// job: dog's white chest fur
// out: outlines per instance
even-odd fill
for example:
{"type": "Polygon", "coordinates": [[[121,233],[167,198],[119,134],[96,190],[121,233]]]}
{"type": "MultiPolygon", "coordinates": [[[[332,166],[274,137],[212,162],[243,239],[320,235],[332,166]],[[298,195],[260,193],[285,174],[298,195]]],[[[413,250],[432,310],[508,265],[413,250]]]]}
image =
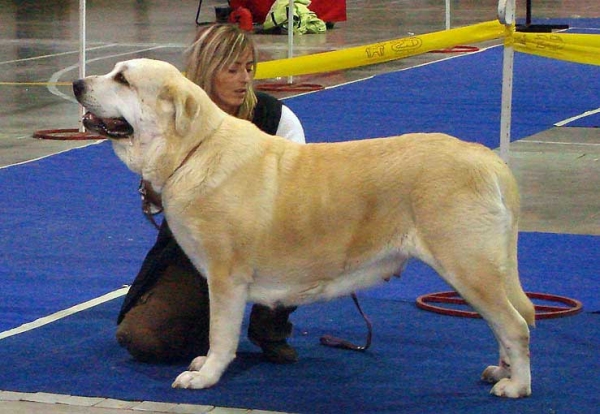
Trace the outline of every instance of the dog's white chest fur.
{"type": "Polygon", "coordinates": [[[315,278],[313,273],[306,274],[301,271],[292,271],[296,274],[291,278],[280,278],[272,274],[255,274],[254,280],[249,286],[249,300],[271,306],[280,305],[288,306],[298,305],[331,299],[349,294],[355,291],[381,283],[388,280],[393,276],[399,276],[406,264],[408,256],[400,253],[388,253],[377,259],[353,269],[349,269],[339,274],[335,277],[315,278]]]}

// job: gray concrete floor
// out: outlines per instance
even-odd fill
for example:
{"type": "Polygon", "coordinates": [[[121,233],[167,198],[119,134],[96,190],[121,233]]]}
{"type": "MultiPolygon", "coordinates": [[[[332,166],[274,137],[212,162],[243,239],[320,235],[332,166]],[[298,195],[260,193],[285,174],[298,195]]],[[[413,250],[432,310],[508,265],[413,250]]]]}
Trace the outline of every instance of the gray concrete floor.
{"type": "MultiPolygon", "coordinates": [[[[71,95],[70,82],[77,78],[79,2],[75,0],[17,1],[0,0],[0,167],[44,156],[88,143],[84,141],[35,140],[31,134],[37,130],[78,128],[79,110],[71,95]]],[[[511,147],[511,165],[519,182],[523,200],[522,231],[532,231],[600,235],[600,129],[570,128],[554,128],[514,143],[511,147]]],[[[97,1],[87,5],[87,21],[88,73],[106,73],[116,61],[141,55],[166,60],[181,66],[181,53],[192,39],[197,28],[194,19],[199,2],[190,0],[175,2],[164,0],[146,1],[127,2],[97,1]]],[[[294,55],[310,54],[361,45],[445,29],[444,1],[374,0],[347,0],[348,22],[337,23],[327,34],[296,37],[294,55]]],[[[131,412],[230,413],[250,412],[257,414],[262,411],[206,407],[88,399],[64,396],[0,392],[0,414],[42,413],[49,414],[69,413],[112,414],[131,412]]],[[[411,58],[339,72],[297,77],[295,82],[311,82],[331,86],[413,66],[442,57],[433,53],[411,58]]],[[[595,0],[534,1],[533,17],[600,17],[600,2],[595,0]]],[[[496,0],[452,1],[452,26],[459,26],[496,19],[496,0]]],[[[287,36],[257,35],[261,60],[285,58],[287,53],[287,36]]],[[[205,0],[202,7],[200,21],[214,21],[214,5],[224,5],[225,1],[205,0]]],[[[524,1],[519,1],[518,16],[524,17],[524,1]]],[[[279,92],[274,95],[285,97],[292,94],[279,92]]]]}

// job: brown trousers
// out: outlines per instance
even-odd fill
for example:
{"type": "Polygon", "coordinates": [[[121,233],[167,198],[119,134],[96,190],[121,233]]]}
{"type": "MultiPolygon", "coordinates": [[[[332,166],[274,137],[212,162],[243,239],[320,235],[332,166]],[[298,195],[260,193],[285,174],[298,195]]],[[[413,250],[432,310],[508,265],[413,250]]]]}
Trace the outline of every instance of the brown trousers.
{"type": "MultiPolygon", "coordinates": [[[[125,299],[118,322],[116,336],[120,345],[126,348],[135,359],[145,362],[173,362],[203,355],[208,351],[209,315],[208,285],[205,279],[201,276],[175,241],[164,221],[155,246],[150,250],[138,275],[125,299]]],[[[248,336],[255,343],[276,342],[284,340],[291,335],[292,325],[289,321],[289,316],[296,308],[281,308],[273,309],[260,305],[254,305],[250,317],[248,336]]]]}

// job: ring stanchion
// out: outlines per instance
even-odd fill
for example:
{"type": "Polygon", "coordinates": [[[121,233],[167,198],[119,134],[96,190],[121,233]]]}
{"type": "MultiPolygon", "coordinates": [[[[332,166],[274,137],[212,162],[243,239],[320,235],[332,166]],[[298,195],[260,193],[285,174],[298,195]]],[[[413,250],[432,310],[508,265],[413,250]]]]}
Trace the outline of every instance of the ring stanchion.
{"type": "MultiPolygon", "coordinates": [[[[293,76],[289,75],[286,82],[276,83],[266,83],[255,86],[255,89],[263,91],[274,92],[305,92],[316,91],[324,89],[324,86],[319,84],[305,83],[294,83],[293,76]]],[[[293,48],[294,44],[293,40],[294,34],[294,4],[293,0],[290,0],[287,10],[288,10],[288,51],[287,58],[289,59],[293,58],[293,48]]]]}
{"type": "MultiPolygon", "coordinates": [[[[82,79],[86,76],[86,17],[87,11],[86,4],[86,0],[80,0],[79,3],[79,73],[79,78],[82,79]]],[[[85,108],[81,105],[79,105],[79,116],[80,114],[79,128],[78,128],[80,132],[84,133],[85,131],[82,120],[83,116],[85,113],[85,108]]]]}
{"type": "MultiPolygon", "coordinates": [[[[421,309],[445,315],[461,317],[476,318],[482,318],[477,312],[458,308],[460,306],[467,306],[467,302],[452,290],[447,292],[440,292],[423,295],[418,297],[416,301],[417,306],[421,309]],[[453,305],[454,307],[437,306],[433,304],[444,304],[453,305]]],[[[558,303],[566,306],[535,304],[536,316],[536,320],[557,318],[571,316],[580,313],[583,308],[582,303],[577,300],[561,296],[539,293],[527,292],[526,294],[529,298],[549,302],[558,303]]]]}
{"type": "MultiPolygon", "coordinates": [[[[468,53],[475,52],[479,51],[479,48],[474,46],[457,45],[453,47],[444,49],[431,50],[429,53],[468,53]]],[[[450,0],[445,0],[445,29],[450,31],[451,27],[451,4],[450,0]]]]}
{"type": "MultiPolygon", "coordinates": [[[[79,129],[56,129],[40,130],[33,133],[32,137],[39,139],[62,140],[103,140],[107,138],[93,133],[86,132],[81,121],[79,129]]],[[[84,78],[86,75],[86,0],[79,0],[79,78],[84,78]]],[[[80,104],[79,109],[81,119],[86,110],[80,104]]]]}

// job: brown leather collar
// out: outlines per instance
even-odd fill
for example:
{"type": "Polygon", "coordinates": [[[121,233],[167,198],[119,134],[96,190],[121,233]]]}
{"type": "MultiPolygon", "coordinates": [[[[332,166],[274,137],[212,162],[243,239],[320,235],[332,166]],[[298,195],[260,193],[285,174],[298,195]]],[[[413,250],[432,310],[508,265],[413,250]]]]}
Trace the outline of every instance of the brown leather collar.
{"type": "MultiPolygon", "coordinates": [[[[163,210],[162,198],[160,194],[154,190],[150,182],[145,180],[142,176],[138,190],[141,196],[142,204],[142,212],[157,229],[160,229],[154,218],[154,215],[161,213],[163,210]]],[[[180,164],[171,174],[166,181],[167,181],[189,160],[193,153],[195,153],[202,143],[201,141],[189,152],[180,164]]]]}
{"type": "Polygon", "coordinates": [[[142,205],[142,211],[149,221],[153,224],[155,228],[159,229],[159,226],[154,219],[154,215],[161,213],[163,209],[161,196],[153,189],[149,181],[147,181],[142,178],[139,186],[138,191],[141,197],[142,205]]]}

